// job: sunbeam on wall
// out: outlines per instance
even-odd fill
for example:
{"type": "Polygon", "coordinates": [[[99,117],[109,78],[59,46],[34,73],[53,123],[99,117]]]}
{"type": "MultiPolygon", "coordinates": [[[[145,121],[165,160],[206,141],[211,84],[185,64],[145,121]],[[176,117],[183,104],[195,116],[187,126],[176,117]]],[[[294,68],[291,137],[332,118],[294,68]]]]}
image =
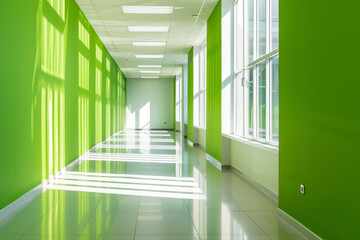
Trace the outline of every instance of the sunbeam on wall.
{"type": "MultiPolygon", "coordinates": [[[[9,81],[2,82],[2,116],[9,116],[10,120],[5,119],[0,123],[1,131],[7,140],[6,149],[2,148],[5,158],[14,159],[1,167],[0,182],[0,195],[5,197],[0,198],[0,209],[6,206],[34,187],[54,174],[98,143],[125,127],[126,81],[125,77],[77,5],[74,0],[35,0],[20,6],[15,2],[7,1],[1,11],[1,18],[7,19],[6,27],[9,37],[1,37],[1,45],[7,47],[2,50],[2,55],[10,63],[0,70],[9,81]],[[12,140],[9,130],[15,130],[21,133],[21,144],[25,150],[18,151],[19,141],[12,140]],[[21,31],[17,30],[19,22],[26,27],[21,31]],[[3,101],[6,96],[10,96],[15,101],[3,101]]],[[[13,136],[19,139],[20,135],[13,132],[13,136]]]]}

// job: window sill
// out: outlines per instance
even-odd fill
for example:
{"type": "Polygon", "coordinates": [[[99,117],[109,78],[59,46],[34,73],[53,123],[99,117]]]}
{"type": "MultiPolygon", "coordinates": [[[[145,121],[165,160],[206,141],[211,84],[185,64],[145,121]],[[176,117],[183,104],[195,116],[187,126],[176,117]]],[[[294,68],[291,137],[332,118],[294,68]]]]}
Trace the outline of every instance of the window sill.
{"type": "Polygon", "coordinates": [[[279,147],[264,143],[248,139],[232,134],[224,134],[223,132],[222,136],[235,141],[249,145],[257,148],[275,153],[278,153],[279,149],[279,147]]]}

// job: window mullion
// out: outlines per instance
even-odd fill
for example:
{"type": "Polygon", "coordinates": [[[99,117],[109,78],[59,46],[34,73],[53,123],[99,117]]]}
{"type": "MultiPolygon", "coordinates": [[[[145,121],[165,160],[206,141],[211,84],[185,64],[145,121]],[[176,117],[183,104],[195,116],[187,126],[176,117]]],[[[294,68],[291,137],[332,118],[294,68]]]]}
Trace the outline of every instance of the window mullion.
{"type": "Polygon", "coordinates": [[[271,21],[270,16],[270,0],[266,0],[266,54],[270,52],[270,42],[271,38],[270,23],[271,21]]]}
{"type": "Polygon", "coordinates": [[[272,74],[273,70],[271,62],[271,59],[269,59],[269,91],[268,89],[269,95],[269,110],[268,114],[269,118],[269,140],[271,143],[272,139],[273,130],[272,128],[273,122],[272,118],[273,110],[272,105],[273,107],[272,90],[273,86],[272,85],[272,74]]]}
{"type": "Polygon", "coordinates": [[[253,80],[253,137],[257,139],[258,139],[258,127],[259,123],[258,102],[258,90],[259,92],[258,85],[258,65],[254,67],[253,72],[254,79],[253,80]]]}
{"type": "Polygon", "coordinates": [[[254,3],[253,12],[253,61],[257,59],[258,58],[257,53],[258,44],[257,43],[257,32],[258,24],[257,15],[257,11],[258,1],[260,0],[254,0],[253,5],[254,3]]]}
{"type": "Polygon", "coordinates": [[[249,26],[248,15],[248,11],[244,9],[248,9],[249,6],[248,1],[250,0],[244,0],[244,7],[243,11],[244,17],[244,41],[243,45],[244,59],[244,68],[247,65],[248,61],[248,54],[249,56],[248,49],[248,36],[249,36],[248,32],[249,26]]]}
{"type": "MultiPolygon", "coordinates": [[[[258,65],[255,65],[253,69],[253,136],[254,138],[258,138],[258,89],[258,65]]],[[[258,46],[257,41],[257,30],[258,26],[257,13],[258,1],[260,0],[254,0],[253,15],[253,47],[254,45],[253,52],[253,60],[257,59],[257,50],[258,46]]]]}

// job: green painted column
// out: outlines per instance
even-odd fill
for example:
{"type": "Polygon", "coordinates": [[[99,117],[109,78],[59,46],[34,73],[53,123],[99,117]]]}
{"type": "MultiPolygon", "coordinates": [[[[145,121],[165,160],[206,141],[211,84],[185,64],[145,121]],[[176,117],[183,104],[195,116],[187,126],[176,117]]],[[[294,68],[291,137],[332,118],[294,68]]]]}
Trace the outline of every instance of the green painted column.
{"type": "Polygon", "coordinates": [[[206,152],[220,162],[222,157],[222,143],[221,120],[221,49],[221,2],[220,0],[207,21],[207,63],[206,108],[206,152]]]}
{"type": "Polygon", "coordinates": [[[187,139],[193,142],[193,49],[192,47],[188,54],[188,118],[187,135],[187,139]]]}
{"type": "Polygon", "coordinates": [[[357,26],[360,22],[360,1],[354,0],[338,1],[334,0],[324,1],[302,0],[281,0],[280,5],[280,129],[279,156],[279,208],[324,239],[359,239],[359,233],[360,195],[359,190],[360,176],[359,172],[360,166],[360,126],[359,122],[360,116],[360,79],[358,74],[360,49],[360,33],[357,26]],[[305,184],[305,195],[300,194],[300,184],[305,184]]]}

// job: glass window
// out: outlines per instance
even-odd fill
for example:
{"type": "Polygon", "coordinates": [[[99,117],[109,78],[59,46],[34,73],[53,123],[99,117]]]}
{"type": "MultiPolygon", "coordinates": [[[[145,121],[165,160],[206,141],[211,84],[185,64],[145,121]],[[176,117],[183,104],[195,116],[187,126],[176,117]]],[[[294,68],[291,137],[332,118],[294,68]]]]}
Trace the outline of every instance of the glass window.
{"type": "Polygon", "coordinates": [[[272,58],[270,62],[271,70],[271,105],[270,109],[271,113],[271,141],[276,142],[280,141],[279,140],[279,56],[272,58]]]}
{"type": "Polygon", "coordinates": [[[206,118],[205,114],[206,110],[206,44],[202,49],[200,53],[200,123],[199,123],[201,127],[205,127],[205,122],[206,122],[205,118],[206,118]]]}
{"type": "Polygon", "coordinates": [[[247,123],[248,128],[247,135],[253,137],[253,132],[254,132],[253,128],[254,124],[254,84],[254,73],[253,69],[250,69],[248,72],[248,80],[247,85],[248,83],[247,90],[248,88],[247,106],[248,112],[247,110],[248,121],[248,125],[247,123]]]}
{"type": "Polygon", "coordinates": [[[235,34],[236,40],[235,38],[236,45],[235,43],[236,50],[235,59],[236,63],[235,68],[236,71],[240,71],[243,66],[243,36],[244,32],[243,27],[243,2],[244,1],[240,0],[236,3],[235,9],[236,13],[235,14],[236,23],[235,24],[235,34]]]}
{"type": "Polygon", "coordinates": [[[200,95],[200,91],[199,85],[200,77],[199,75],[200,71],[199,53],[195,53],[193,59],[193,125],[198,126],[199,126],[199,120],[200,116],[199,113],[200,107],[199,109],[200,100],[199,102],[200,95]]]}
{"type": "Polygon", "coordinates": [[[235,124],[236,124],[235,129],[236,133],[240,135],[243,135],[244,130],[242,129],[244,128],[243,121],[238,121],[243,118],[244,108],[244,98],[243,100],[244,85],[243,81],[244,81],[242,74],[243,73],[241,73],[237,75],[235,85],[236,89],[235,98],[236,104],[235,102],[236,114],[236,119],[238,119],[235,124]]]}
{"type": "Polygon", "coordinates": [[[271,0],[271,51],[275,50],[279,48],[279,0],[271,0]]]}
{"type": "Polygon", "coordinates": [[[258,108],[258,136],[261,140],[266,138],[266,62],[263,62],[258,65],[257,70],[258,68],[258,108]]]}
{"type": "Polygon", "coordinates": [[[233,83],[235,87],[234,106],[234,133],[246,138],[278,145],[279,135],[279,56],[278,50],[279,46],[279,0],[238,0],[234,6],[235,20],[234,25],[235,32],[234,36],[235,40],[235,77],[233,83]]]}
{"type": "Polygon", "coordinates": [[[200,127],[205,127],[206,101],[206,44],[194,57],[194,87],[193,108],[194,116],[193,114],[194,121],[194,125],[200,127]]]}
{"type": "Polygon", "coordinates": [[[248,45],[248,63],[252,62],[253,60],[254,39],[254,13],[253,15],[254,9],[254,1],[252,0],[248,0],[248,10],[247,14],[248,18],[248,24],[247,28],[248,32],[248,39],[247,37],[248,45]]]}
{"type": "Polygon", "coordinates": [[[266,0],[258,0],[257,9],[257,41],[258,47],[257,56],[260,57],[264,56],[266,53],[266,0]]]}
{"type": "Polygon", "coordinates": [[[182,78],[180,77],[176,77],[176,121],[179,122],[181,121],[181,82],[182,78]]]}

